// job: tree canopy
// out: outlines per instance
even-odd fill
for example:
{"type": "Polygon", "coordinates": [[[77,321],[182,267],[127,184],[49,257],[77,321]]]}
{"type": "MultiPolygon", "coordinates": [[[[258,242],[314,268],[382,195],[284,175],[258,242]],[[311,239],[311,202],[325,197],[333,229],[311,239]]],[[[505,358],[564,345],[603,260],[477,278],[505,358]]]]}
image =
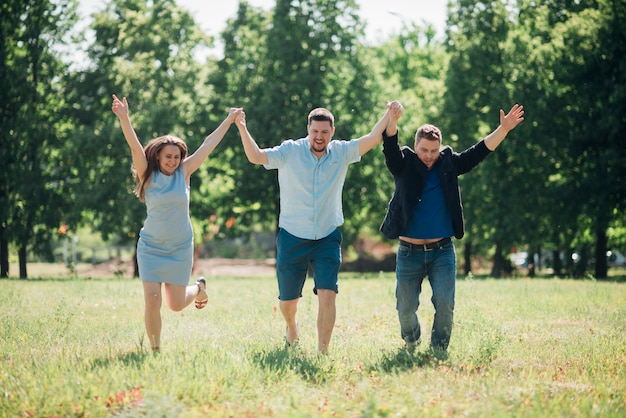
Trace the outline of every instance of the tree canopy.
{"type": "MultiPolygon", "coordinates": [[[[626,245],[625,209],[626,195],[626,166],[622,161],[626,98],[626,5],[620,0],[551,1],[527,0],[481,2],[462,0],[449,2],[446,33],[438,36],[430,25],[402,24],[377,45],[366,45],[356,0],[277,0],[272,10],[262,10],[242,1],[220,35],[223,55],[203,57],[198,52],[216,41],[202,31],[192,15],[173,0],[107,0],[91,18],[92,37],[75,34],[76,0],[7,0],[0,5],[1,152],[7,165],[0,175],[0,277],[9,275],[9,253],[17,249],[21,277],[26,277],[27,253],[49,260],[59,228],[70,234],[82,225],[116,242],[135,242],[145,216],[145,206],[132,194],[131,157],[111,108],[111,94],[128,97],[132,120],[141,142],[169,132],[180,137],[194,150],[227,114],[229,107],[245,107],[249,129],[261,147],[273,147],[286,139],[306,136],[306,114],[315,107],[327,107],[335,114],[338,140],[366,135],[384,112],[388,100],[401,100],[406,110],[400,122],[400,141],[411,145],[416,128],[427,121],[441,127],[445,143],[460,152],[497,127],[499,108],[507,110],[516,102],[525,105],[526,119],[484,163],[460,179],[468,231],[462,248],[467,272],[475,255],[492,257],[492,275],[499,276],[508,269],[507,253],[519,246],[540,254],[543,248],[554,251],[554,273],[585,274],[592,265],[595,278],[607,277],[606,250],[626,245]],[[85,39],[86,59],[79,67],[67,62],[66,55],[74,39],[85,39]]],[[[276,173],[248,163],[234,128],[192,179],[191,209],[198,246],[210,239],[247,238],[276,228],[279,201],[276,173]]],[[[349,247],[360,233],[376,236],[394,185],[378,148],[350,168],[344,189],[344,244],[349,247]]]]}

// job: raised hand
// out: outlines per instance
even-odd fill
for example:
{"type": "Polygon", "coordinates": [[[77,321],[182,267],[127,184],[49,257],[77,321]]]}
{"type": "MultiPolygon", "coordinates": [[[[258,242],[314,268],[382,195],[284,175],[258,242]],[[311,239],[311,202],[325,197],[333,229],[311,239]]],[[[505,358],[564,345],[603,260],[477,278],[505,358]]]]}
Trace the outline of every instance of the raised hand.
{"type": "Polygon", "coordinates": [[[400,102],[396,101],[393,101],[388,103],[388,107],[390,115],[396,122],[398,121],[402,114],[404,109],[400,102]]]}
{"type": "Polygon", "coordinates": [[[242,108],[241,110],[242,111],[238,113],[235,118],[235,124],[239,127],[245,128],[246,126],[246,117],[245,113],[242,108]]]}
{"type": "Polygon", "coordinates": [[[524,113],[523,106],[516,103],[506,115],[502,109],[500,109],[500,124],[507,132],[513,129],[520,123],[524,120],[524,113]]]}
{"type": "Polygon", "coordinates": [[[388,109],[387,114],[387,124],[385,129],[386,135],[394,135],[397,131],[397,122],[401,116],[403,112],[403,107],[400,102],[396,101],[392,101],[387,104],[388,109]]]}
{"type": "Polygon", "coordinates": [[[113,97],[112,110],[115,115],[119,118],[128,115],[128,110],[129,108],[128,103],[126,97],[123,97],[123,99],[121,102],[119,99],[114,93],[112,96],[113,97]]]}
{"type": "Polygon", "coordinates": [[[236,108],[232,107],[229,109],[229,113],[227,117],[227,120],[231,123],[235,122],[236,119],[239,114],[243,113],[243,108],[236,108]]]}

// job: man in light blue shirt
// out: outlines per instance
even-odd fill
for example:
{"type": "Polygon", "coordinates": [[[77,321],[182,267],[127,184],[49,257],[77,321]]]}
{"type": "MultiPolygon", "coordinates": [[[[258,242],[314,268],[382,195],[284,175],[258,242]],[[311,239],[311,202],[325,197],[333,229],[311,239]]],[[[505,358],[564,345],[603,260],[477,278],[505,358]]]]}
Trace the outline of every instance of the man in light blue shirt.
{"type": "Polygon", "coordinates": [[[313,109],[309,114],[307,128],[308,136],[297,140],[288,140],[273,148],[260,149],[246,127],[245,114],[240,114],[236,121],[246,155],[251,163],[262,165],[267,169],[277,169],[280,189],[280,209],[276,264],[279,293],[279,305],[286,323],[286,341],[288,347],[298,342],[298,330],[296,316],[298,302],[301,297],[309,262],[313,269],[316,294],[319,302],[317,324],[319,353],[327,353],[336,317],[336,295],[338,291],[338,275],[341,262],[341,233],[337,228],[343,224],[342,199],[342,190],[349,165],[359,161],[364,154],[382,142],[382,133],[387,124],[389,109],[401,107],[399,103],[393,102],[388,105],[388,110],[370,133],[360,138],[348,141],[331,139],[335,131],[334,117],[329,110],[322,108],[313,109]]]}

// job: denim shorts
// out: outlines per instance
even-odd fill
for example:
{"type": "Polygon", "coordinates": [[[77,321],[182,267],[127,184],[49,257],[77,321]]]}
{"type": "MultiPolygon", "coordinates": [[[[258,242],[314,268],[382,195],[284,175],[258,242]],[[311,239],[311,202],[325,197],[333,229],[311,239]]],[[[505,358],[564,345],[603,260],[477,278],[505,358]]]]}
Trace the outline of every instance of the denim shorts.
{"type": "Polygon", "coordinates": [[[341,248],[342,236],[339,230],[335,229],[330,235],[318,240],[311,240],[298,238],[281,228],[278,233],[277,240],[277,254],[276,267],[280,300],[292,300],[302,297],[302,292],[305,282],[309,264],[310,263],[314,278],[314,287],[313,291],[316,295],[319,288],[338,292],[338,275],[341,262],[341,248]]]}

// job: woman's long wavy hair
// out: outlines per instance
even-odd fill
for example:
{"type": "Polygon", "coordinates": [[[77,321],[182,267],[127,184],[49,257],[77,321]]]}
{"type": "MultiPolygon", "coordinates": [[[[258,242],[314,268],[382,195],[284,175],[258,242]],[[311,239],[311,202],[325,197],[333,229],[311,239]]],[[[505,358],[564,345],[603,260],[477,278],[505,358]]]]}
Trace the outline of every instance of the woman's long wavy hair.
{"type": "Polygon", "coordinates": [[[180,149],[181,157],[180,162],[182,163],[187,156],[188,148],[184,141],[175,136],[169,135],[164,135],[150,140],[144,148],[144,152],[147,160],[147,167],[145,172],[141,176],[136,170],[135,166],[133,165],[132,170],[136,183],[134,192],[141,201],[145,201],[145,189],[149,183],[153,173],[160,170],[158,158],[160,151],[167,145],[175,145],[180,149]]]}

